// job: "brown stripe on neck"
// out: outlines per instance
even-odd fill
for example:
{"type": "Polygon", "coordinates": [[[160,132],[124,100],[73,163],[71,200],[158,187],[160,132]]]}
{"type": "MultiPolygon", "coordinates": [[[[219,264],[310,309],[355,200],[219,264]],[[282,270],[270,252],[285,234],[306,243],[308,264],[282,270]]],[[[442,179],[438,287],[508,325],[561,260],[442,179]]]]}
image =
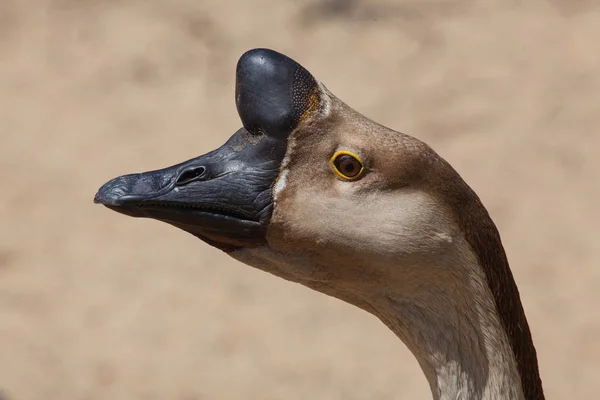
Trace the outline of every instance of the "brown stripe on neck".
{"type": "Polygon", "coordinates": [[[541,379],[539,374],[537,356],[526,317],[522,305],[518,289],[515,282],[497,229],[490,216],[478,197],[473,191],[460,177],[460,187],[458,191],[456,186],[444,184],[437,188],[444,192],[445,199],[451,203],[452,207],[458,218],[458,222],[484,271],[488,285],[494,298],[495,305],[515,358],[525,399],[530,400],[543,400],[544,396],[541,379]]]}

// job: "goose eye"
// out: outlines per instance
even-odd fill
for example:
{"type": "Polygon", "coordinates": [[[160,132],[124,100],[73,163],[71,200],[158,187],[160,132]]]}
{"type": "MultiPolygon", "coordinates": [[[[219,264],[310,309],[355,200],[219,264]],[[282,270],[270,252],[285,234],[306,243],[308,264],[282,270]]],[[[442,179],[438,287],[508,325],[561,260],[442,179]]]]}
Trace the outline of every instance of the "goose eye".
{"type": "Polygon", "coordinates": [[[362,160],[358,155],[348,152],[337,152],[331,159],[334,171],[337,175],[346,180],[354,180],[359,178],[362,174],[364,170],[364,166],[362,160]]]}

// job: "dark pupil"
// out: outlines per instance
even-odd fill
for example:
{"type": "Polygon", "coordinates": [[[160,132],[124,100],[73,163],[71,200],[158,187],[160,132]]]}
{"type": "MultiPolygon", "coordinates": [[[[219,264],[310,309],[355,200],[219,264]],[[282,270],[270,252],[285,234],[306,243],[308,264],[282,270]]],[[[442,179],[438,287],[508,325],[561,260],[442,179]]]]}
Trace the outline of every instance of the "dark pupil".
{"type": "Polygon", "coordinates": [[[354,158],[348,155],[343,155],[338,158],[338,169],[345,175],[351,177],[355,176],[360,170],[360,165],[358,161],[354,158]]]}

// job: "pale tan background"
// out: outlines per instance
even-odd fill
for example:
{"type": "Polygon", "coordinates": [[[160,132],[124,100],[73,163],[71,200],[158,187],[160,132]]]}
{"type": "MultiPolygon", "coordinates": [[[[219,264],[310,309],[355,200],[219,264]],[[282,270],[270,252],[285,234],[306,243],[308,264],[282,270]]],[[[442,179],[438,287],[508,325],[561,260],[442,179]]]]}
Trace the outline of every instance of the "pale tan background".
{"type": "Polygon", "coordinates": [[[532,328],[548,399],[597,399],[600,392],[600,173],[600,3],[593,0],[386,1],[0,0],[0,387],[8,400],[176,399],[429,399],[429,388],[411,354],[376,318],[345,304],[242,265],[184,232],[154,221],[127,218],[91,203],[97,187],[115,175],[167,166],[214,149],[240,126],[233,99],[235,62],[244,51],[254,47],[272,47],[300,61],[342,99],[376,121],[424,139],[453,164],[481,196],[500,229],[532,328]]]}

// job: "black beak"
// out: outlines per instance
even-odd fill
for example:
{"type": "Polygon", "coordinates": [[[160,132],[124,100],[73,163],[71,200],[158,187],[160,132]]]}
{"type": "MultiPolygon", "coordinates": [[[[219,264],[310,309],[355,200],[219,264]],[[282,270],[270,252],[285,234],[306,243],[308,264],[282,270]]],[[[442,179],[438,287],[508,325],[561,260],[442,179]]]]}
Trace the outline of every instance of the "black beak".
{"type": "Polygon", "coordinates": [[[271,190],[279,174],[280,166],[286,151],[287,137],[304,117],[314,111],[319,104],[318,98],[319,88],[311,74],[293,60],[279,53],[264,49],[255,49],[244,54],[237,65],[236,103],[244,128],[240,129],[220,148],[197,158],[164,169],[118,177],[103,185],[96,195],[94,201],[126,215],[160,220],[180,228],[223,250],[264,245],[273,205],[271,190]]]}
{"type": "Polygon", "coordinates": [[[101,187],[93,200],[128,216],[154,218],[178,227],[222,249],[263,245],[272,208],[271,187],[278,174],[285,147],[281,142],[265,136],[255,137],[242,127],[223,147],[207,154],[165,169],[121,176],[110,181],[101,187]]]}

